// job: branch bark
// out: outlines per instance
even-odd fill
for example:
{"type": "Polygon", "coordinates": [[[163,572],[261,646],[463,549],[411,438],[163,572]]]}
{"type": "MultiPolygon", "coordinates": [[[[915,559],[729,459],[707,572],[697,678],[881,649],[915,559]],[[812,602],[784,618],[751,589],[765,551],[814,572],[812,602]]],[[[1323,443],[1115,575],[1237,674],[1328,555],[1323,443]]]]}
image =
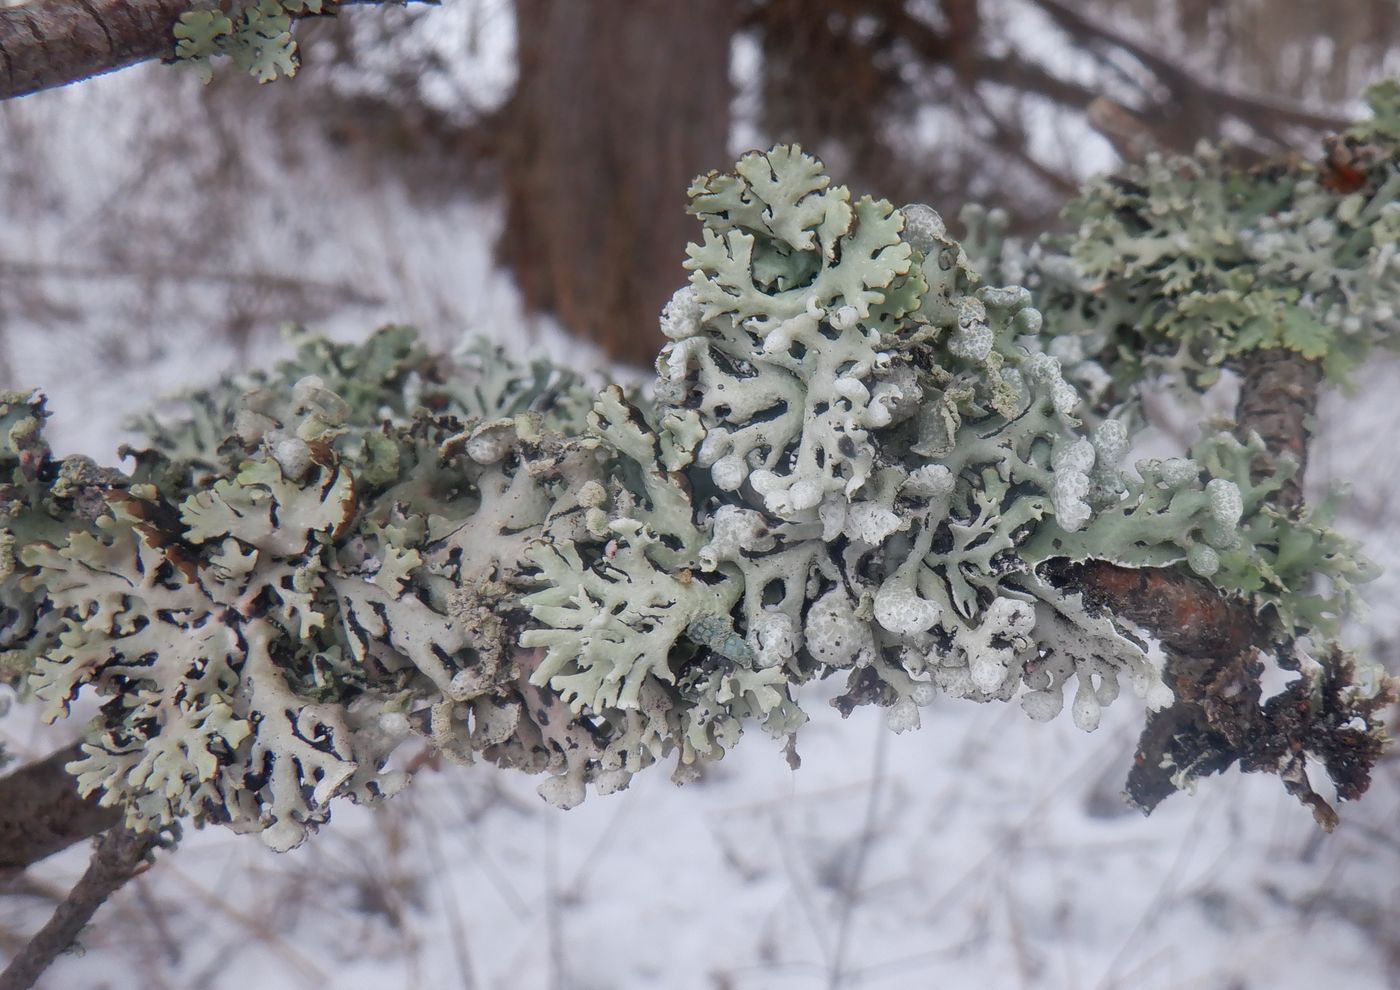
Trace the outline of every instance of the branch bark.
{"type": "Polygon", "coordinates": [[[172,57],[174,48],[173,28],[181,13],[189,8],[189,0],[32,0],[19,6],[0,8],[0,100],[56,87],[155,58],[172,57]]]}
{"type": "MultiPolygon", "coordinates": [[[[1223,771],[1236,761],[1245,762],[1253,747],[1262,745],[1269,734],[1262,720],[1260,675],[1263,669],[1255,650],[1279,636],[1268,628],[1269,617],[1256,615],[1242,602],[1234,602],[1226,628],[1236,632],[1216,642],[1183,641],[1163,634],[1167,657],[1163,676],[1176,695],[1176,704],[1149,716],[1129,775],[1128,794],[1131,801],[1146,812],[1180,788],[1186,779],[1223,771]]],[[[1236,411],[1236,431],[1245,437],[1256,431],[1268,448],[1252,468],[1256,475],[1273,470],[1285,450],[1297,458],[1299,467],[1289,482],[1290,489],[1276,493],[1277,504],[1292,512],[1300,508],[1307,435],[1304,424],[1315,408],[1321,377],[1316,365],[1291,352],[1267,351],[1247,356],[1236,411]]],[[[1223,597],[1203,581],[1180,575],[1175,587],[1197,586],[1203,612],[1207,594],[1223,597]]],[[[1327,812],[1317,818],[1328,829],[1335,825],[1336,814],[1323,804],[1327,812]]],[[[1116,603],[1131,617],[1129,601],[1116,603]]],[[[1281,665],[1291,661],[1281,656],[1281,665]]]]}
{"type": "Polygon", "coordinates": [[[119,808],[99,806],[96,795],[86,798],[79,795],[75,778],[63,768],[82,755],[77,743],[40,760],[26,765],[0,779],[0,880],[80,841],[90,838],[115,826],[122,816],[119,808]]]}
{"type": "Polygon", "coordinates": [[[1251,431],[1258,433],[1268,450],[1251,465],[1256,478],[1277,473],[1279,456],[1289,454],[1297,461],[1297,470],[1275,496],[1277,506],[1291,512],[1303,506],[1303,481],[1308,455],[1309,425],[1315,414],[1323,372],[1320,364],[1291,351],[1275,349],[1252,353],[1244,360],[1242,388],[1237,406],[1236,419],[1242,432],[1251,431]]]}
{"type": "Polygon", "coordinates": [[[107,831],[99,842],[85,873],[47,923],[40,929],[0,975],[0,990],[29,990],[58,956],[73,945],[82,929],[110,896],[140,871],[147,856],[160,839],[158,833],[149,831],[139,833],[120,827],[107,831]]]}

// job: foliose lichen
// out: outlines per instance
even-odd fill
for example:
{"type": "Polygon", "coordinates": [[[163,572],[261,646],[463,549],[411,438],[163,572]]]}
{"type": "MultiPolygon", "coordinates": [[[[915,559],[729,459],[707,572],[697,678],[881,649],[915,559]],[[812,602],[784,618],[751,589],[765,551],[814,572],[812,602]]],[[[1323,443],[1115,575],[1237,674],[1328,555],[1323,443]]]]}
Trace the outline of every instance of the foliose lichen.
{"type": "Polygon", "coordinates": [[[193,67],[203,81],[208,82],[212,75],[211,59],[222,56],[229,57],[238,68],[264,83],[282,76],[295,76],[299,66],[297,46],[292,34],[294,18],[310,14],[334,14],[341,0],[194,0],[190,9],[181,14],[174,27],[175,62],[193,67]]]}
{"type": "Polygon", "coordinates": [[[1009,265],[1025,272],[1045,313],[1048,333],[1064,336],[1066,353],[1098,360],[1124,394],[1143,377],[1161,377],[1199,389],[1251,351],[1282,348],[1323,363],[1328,377],[1341,383],[1373,347],[1395,349],[1400,334],[1400,131],[1395,80],[1379,83],[1366,93],[1373,116],[1328,141],[1327,159],[1317,166],[1299,159],[1247,168],[1235,164],[1228,150],[1202,144],[1192,156],[1154,154],[1111,175],[1093,179],[1065,211],[1074,233],[1048,237],[1009,265]]]}
{"type": "Polygon", "coordinates": [[[1129,568],[1185,566],[1220,590],[1277,615],[1290,652],[1325,649],[1367,568],[1350,545],[1318,522],[1276,513],[1265,499],[1275,482],[1250,479],[1251,447],[1217,434],[1183,459],[1120,469],[1130,439],[1123,420],[1090,407],[1047,342],[1043,316],[1026,287],[988,285],[933,209],[852,197],[796,146],[743,156],[734,172],[703,175],[691,188],[691,210],[705,226],[686,263],[692,274],[661,314],[666,337],[652,394],[588,389],[571,373],[481,350],[435,359],[399,326],[352,347],[304,338],[293,362],[189,397],[185,415],[150,419],[130,473],[105,471],[80,458],[57,463],[41,440],[42,406],[30,395],[0,396],[0,468],[7,473],[0,555],[7,671],[57,719],[85,687],[107,699],[72,768],[83,791],[123,808],[132,827],[158,827],[185,816],[260,833],[276,848],[290,848],[328,817],[333,799],[376,800],[404,784],[388,755],[414,736],[459,762],[478,758],[546,776],[540,792],[559,807],[624,787],[639,769],[672,758],[678,782],[724,754],[752,722],[789,742],[805,720],[796,689],[815,678],[845,678],[837,706],[882,705],[894,730],[914,728],[935,696],[1013,701],[1039,720],[1069,708],[1076,725],[1091,731],[1126,683],[1153,710],[1174,700],[1139,633],[1058,577],[1057,564],[1095,558],[1129,568]]]}

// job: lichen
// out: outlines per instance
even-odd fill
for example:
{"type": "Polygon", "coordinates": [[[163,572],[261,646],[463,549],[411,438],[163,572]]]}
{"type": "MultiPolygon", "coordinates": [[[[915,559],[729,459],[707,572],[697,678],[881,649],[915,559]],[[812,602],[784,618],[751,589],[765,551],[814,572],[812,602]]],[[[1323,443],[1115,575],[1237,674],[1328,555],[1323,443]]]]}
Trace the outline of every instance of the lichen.
{"type": "Polygon", "coordinates": [[[1279,347],[1323,363],[1329,378],[1342,383],[1373,347],[1395,348],[1400,338],[1400,136],[1395,125],[1395,81],[1387,81],[1367,92],[1374,115],[1331,141],[1326,162],[1316,166],[1297,161],[1245,169],[1233,163],[1228,150],[1203,145],[1192,156],[1149,155],[1144,162],[1093,180],[1064,213],[1074,233],[1044,238],[1034,251],[1009,263],[1026,271],[1046,315],[1048,332],[1077,340],[1070,347],[1077,356],[1100,358],[1122,395],[1146,376],[1195,387],[1207,386],[1248,352],[1279,347]]]}
{"type": "Polygon", "coordinates": [[[293,17],[309,14],[327,14],[336,12],[340,0],[231,0],[222,4],[209,0],[196,0],[192,8],[181,14],[174,27],[176,61],[193,67],[204,81],[208,82],[212,74],[211,58],[228,56],[238,68],[264,83],[282,76],[294,76],[299,66],[297,47],[292,35],[293,17]]]}
{"type": "MultiPolygon", "coordinates": [[[[1316,514],[1295,519],[1268,502],[1283,479],[1250,476],[1255,447],[1212,433],[1186,457],[1121,470],[1131,423],[1080,386],[1093,352],[1065,350],[1025,286],[989,284],[934,210],[851,196],[795,145],[744,156],[732,173],[708,173],[693,184],[691,210],[705,226],[686,263],[692,275],[660,315],[666,338],[650,396],[611,386],[597,392],[545,361],[523,366],[480,346],[447,359],[428,355],[406,328],[388,327],[354,347],[302,337],[295,360],[185,398],[182,413],[143,420],[150,442],[124,474],[75,458],[56,463],[42,440],[42,405],[32,395],[0,395],[0,468],[7,473],[0,530],[4,666],[57,719],[84,688],[107,699],[74,765],[82,790],[123,808],[132,827],[160,827],[182,816],[261,833],[275,848],[290,848],[328,817],[333,799],[374,800],[403,785],[388,756],[413,736],[460,763],[479,758],[544,776],[540,794],[562,808],[626,786],[635,772],[669,758],[681,783],[729,750],[753,723],[790,744],[807,716],[796,703],[801,684],[833,676],[846,681],[835,706],[882,705],[893,730],[913,729],[935,696],[1017,702],[1034,719],[1054,718],[1068,704],[1075,724],[1092,731],[1125,684],[1153,711],[1174,700],[1139,632],[1063,576],[1065,565],[1092,559],[1127,568],[1184,568],[1277,621],[1271,626],[1290,663],[1325,657],[1369,565],[1316,514]]],[[[998,252],[995,219],[987,216],[976,257],[998,252]]]]}

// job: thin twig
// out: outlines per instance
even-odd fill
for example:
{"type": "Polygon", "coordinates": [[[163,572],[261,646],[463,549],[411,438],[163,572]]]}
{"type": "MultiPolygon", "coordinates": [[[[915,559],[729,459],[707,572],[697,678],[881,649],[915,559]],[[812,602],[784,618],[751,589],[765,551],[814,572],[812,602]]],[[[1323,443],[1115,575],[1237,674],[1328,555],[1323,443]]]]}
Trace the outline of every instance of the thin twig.
{"type": "Polygon", "coordinates": [[[1153,925],[1179,892],[1191,856],[1200,840],[1209,807],[1203,805],[1198,807],[1178,848],[1152,899],[1114,955],[1097,984],[1099,990],[1128,985],[1119,970],[1128,960],[1130,952],[1153,925]]]}
{"type": "Polygon", "coordinates": [[[447,857],[443,853],[438,837],[438,829],[420,819],[418,824],[426,842],[426,848],[443,897],[452,947],[462,990],[475,990],[477,983],[464,917],[456,888],[456,880],[449,869],[447,857]]]}
{"type": "Polygon", "coordinates": [[[1254,94],[1247,94],[1210,84],[1149,47],[1108,26],[1100,19],[1091,18],[1062,0],[1031,0],[1063,30],[1091,44],[1105,45],[1126,53],[1151,73],[1179,98],[1201,101],[1256,127],[1266,127],[1273,122],[1319,130],[1335,131],[1345,128],[1347,121],[1329,114],[1319,113],[1254,94]]]}
{"type": "MultiPolygon", "coordinates": [[[[221,897],[177,868],[172,868],[165,873],[188,889],[199,901],[219,915],[240,925],[257,941],[263,944],[300,973],[302,979],[309,985],[324,986],[330,984],[331,976],[269,924],[265,911],[244,911],[231,906],[226,898],[221,897]]],[[[215,886],[223,886],[222,881],[215,886]]]]}
{"type": "Polygon", "coordinates": [[[559,902],[558,853],[557,847],[556,818],[551,815],[545,819],[545,848],[544,853],[546,938],[548,950],[549,976],[548,986],[553,990],[562,990],[566,985],[562,922],[559,902]]]}
{"type": "Polygon", "coordinates": [[[786,833],[779,810],[775,808],[772,813],[772,825],[782,863],[791,883],[798,904],[823,956],[823,966],[826,973],[834,971],[829,949],[831,941],[816,907],[816,899],[807,884],[795,856],[794,844],[786,833]]]}
{"type": "Polygon", "coordinates": [[[835,948],[828,976],[828,988],[837,990],[844,985],[847,975],[846,964],[855,912],[859,909],[861,897],[860,884],[874,839],[878,817],[889,738],[892,734],[886,728],[882,720],[876,720],[877,733],[871,775],[871,782],[855,856],[851,861],[845,878],[843,895],[838,914],[835,948]]]}
{"type": "Polygon", "coordinates": [[[108,830],[99,841],[86,871],[47,923],[31,939],[0,975],[0,990],[29,990],[59,955],[70,948],[100,906],[117,890],[141,870],[148,854],[158,842],[160,836],[154,831],[136,832],[123,826],[108,830]]]}
{"type": "Polygon", "coordinates": [[[140,904],[143,921],[154,933],[163,955],[167,962],[173,965],[181,960],[181,950],[177,939],[171,930],[167,920],[165,907],[156,900],[145,877],[137,877],[133,889],[140,904]]]}

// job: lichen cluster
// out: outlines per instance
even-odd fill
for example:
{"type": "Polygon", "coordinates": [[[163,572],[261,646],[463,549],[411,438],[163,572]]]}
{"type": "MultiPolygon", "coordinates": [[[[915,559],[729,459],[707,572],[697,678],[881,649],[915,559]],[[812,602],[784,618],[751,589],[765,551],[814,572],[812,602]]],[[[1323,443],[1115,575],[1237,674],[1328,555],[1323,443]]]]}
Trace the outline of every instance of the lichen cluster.
{"type": "Polygon", "coordinates": [[[194,0],[190,9],[181,14],[174,27],[176,61],[193,67],[206,83],[212,76],[212,58],[224,56],[261,83],[296,74],[299,64],[297,46],[292,34],[294,18],[311,14],[334,14],[341,0],[194,0]]]}
{"type": "Polygon", "coordinates": [[[6,473],[0,540],[5,671],[57,719],[85,687],[106,699],[73,769],[84,792],[123,806],[131,826],[156,827],[186,816],[256,833],[286,849],[327,818],[333,798],[377,799],[405,782],[388,758],[414,736],[460,762],[477,758],[547,776],[540,792],[559,807],[626,786],[634,772],[668,758],[681,782],[729,750],[749,723],[790,740],[805,720],[795,691],[812,679],[845,678],[838,708],[877,703],[897,731],[914,727],[935,696],[1012,701],[1040,720],[1063,710],[1088,731],[1126,684],[1153,710],[1174,700],[1140,637],[1052,566],[1094,559],[1130,568],[1182,566],[1273,616],[1290,663],[1325,649],[1367,568],[1350,544],[1314,520],[1290,518],[1267,504],[1273,482],[1250,478],[1250,445],[1211,436],[1187,458],[1120,467],[1130,439],[1123,421],[1092,408],[1066,376],[1027,288],[987,284],[933,209],[852,197],[797,147],[778,147],[696,180],[690,206],[705,228],[689,252],[690,281],[665,308],[656,388],[644,396],[611,386],[596,392],[545,362],[523,367],[490,350],[434,359],[402,328],[386,328],[358,347],[305,339],[294,362],[190,397],[182,416],[144,421],[150,444],[123,474],[79,458],[55,461],[41,440],[42,408],[31,396],[0,397],[0,469],[6,473]]]}
{"type": "Polygon", "coordinates": [[[1341,383],[1374,347],[1396,349],[1400,335],[1400,83],[1391,80],[1367,91],[1373,116],[1330,141],[1326,160],[1316,165],[1300,160],[1243,168],[1233,163],[1229,152],[1203,144],[1193,156],[1157,155],[1091,181],[1065,212],[1073,234],[1046,238],[1027,256],[1010,262],[1034,287],[1050,333],[1064,337],[1059,352],[1070,361],[1093,360],[1101,377],[1106,369],[1122,395],[1146,376],[1197,387],[1207,386],[1248,352],[1279,347],[1323,363],[1328,377],[1341,383]]]}

